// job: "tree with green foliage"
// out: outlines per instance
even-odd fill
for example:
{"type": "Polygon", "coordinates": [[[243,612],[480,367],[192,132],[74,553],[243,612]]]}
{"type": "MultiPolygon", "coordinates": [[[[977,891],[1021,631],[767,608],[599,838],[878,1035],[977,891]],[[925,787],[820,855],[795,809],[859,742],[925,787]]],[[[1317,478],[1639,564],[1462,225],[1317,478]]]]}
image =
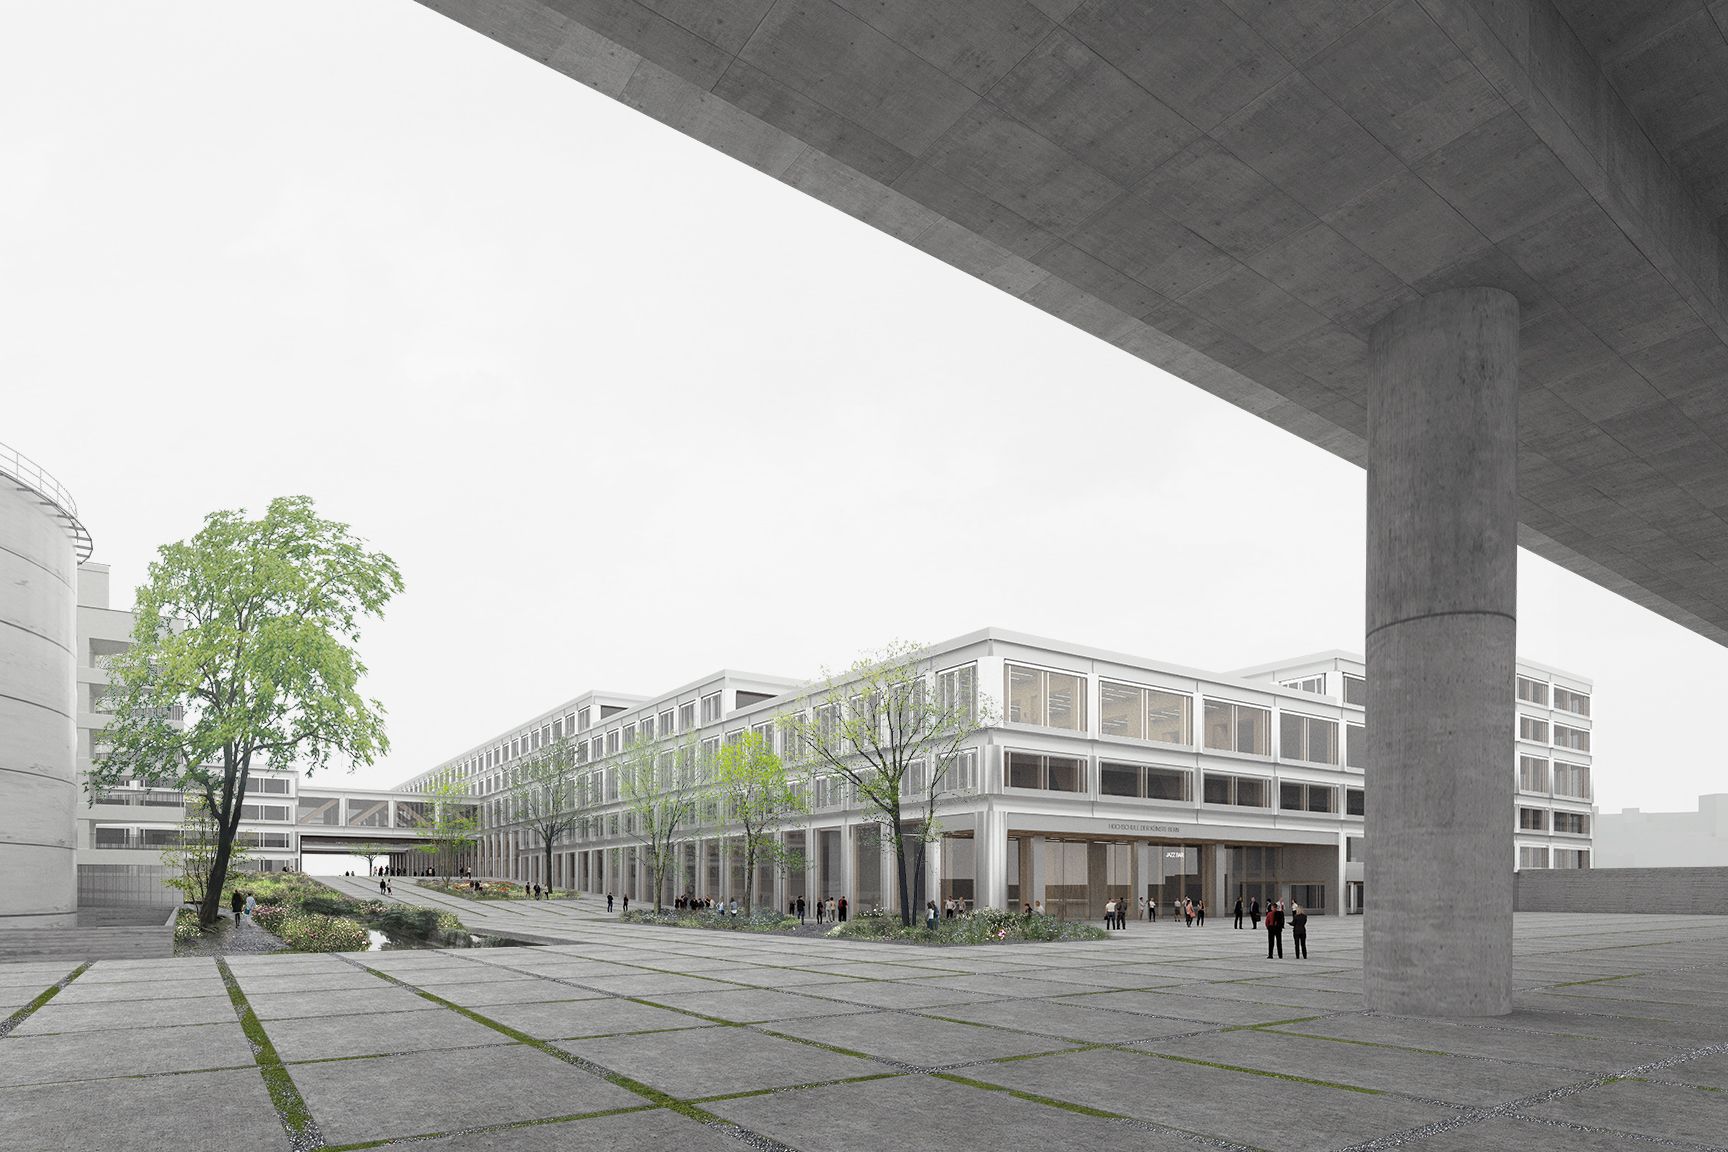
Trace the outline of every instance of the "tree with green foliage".
{"type": "Polygon", "coordinates": [[[516,780],[508,795],[513,821],[524,825],[542,842],[545,884],[551,887],[553,844],[577,825],[581,812],[580,799],[576,776],[576,754],[573,740],[565,736],[543,746],[526,758],[516,773],[516,780]]]}
{"type": "Polygon", "coordinates": [[[631,833],[643,843],[655,911],[662,910],[664,879],[673,875],[677,857],[696,822],[699,807],[711,790],[705,775],[698,769],[696,747],[690,739],[672,740],[637,737],[607,770],[617,772],[618,794],[626,806],[626,817],[631,833]]]}
{"type": "Polygon", "coordinates": [[[352,846],[349,853],[364,858],[368,864],[368,876],[374,875],[376,869],[375,861],[381,858],[387,858],[393,850],[387,845],[376,843],[364,843],[352,846]]]}
{"type": "Polygon", "coordinates": [[[379,615],[403,584],[394,560],[368,548],[345,524],[320,518],[307,496],[274,499],[260,520],[232,510],[212,512],[194,537],[161,548],[136,596],[133,644],[111,662],[108,695],[114,716],[103,734],[110,747],[87,776],[86,787],[98,793],[130,778],[171,784],[204,801],[216,822],[216,844],[199,913],[202,924],[214,924],[232,856],[247,783],[254,766],[300,767],[310,774],[338,760],[369,765],[388,749],[381,703],[363,697],[358,688],[366,669],[357,652],[362,618],[379,615]]]}
{"type": "Polygon", "coordinates": [[[912,894],[922,881],[927,843],[938,835],[935,812],[940,798],[953,792],[952,775],[963,745],[995,720],[986,703],[978,699],[974,671],[970,666],[953,670],[966,676],[942,675],[923,646],[901,642],[859,659],[846,672],[825,675],[821,685],[804,698],[801,709],[780,719],[794,758],[813,778],[825,776],[847,783],[894,844],[901,924],[912,924],[912,894]]]}
{"type": "MultiPolygon", "coordinates": [[[[166,882],[181,891],[185,902],[202,906],[219,841],[217,820],[202,796],[188,795],[185,801],[184,813],[177,841],[162,851],[160,858],[165,868],[175,876],[166,882]]],[[[250,854],[245,842],[237,841],[231,846],[228,863],[231,868],[243,864],[250,854]]]]}
{"type": "Polygon", "coordinates": [[[447,882],[462,855],[478,843],[481,822],[477,808],[473,803],[466,783],[451,773],[435,777],[419,789],[425,797],[422,810],[413,819],[413,826],[426,840],[414,848],[440,869],[447,882]]]}
{"type": "Polygon", "coordinates": [[[711,769],[712,788],[728,820],[739,827],[743,857],[745,914],[754,910],[756,872],[761,863],[768,862],[779,868],[790,864],[789,854],[778,834],[786,818],[804,809],[804,801],[781,758],[774,752],[771,738],[749,729],[722,746],[711,769]]]}

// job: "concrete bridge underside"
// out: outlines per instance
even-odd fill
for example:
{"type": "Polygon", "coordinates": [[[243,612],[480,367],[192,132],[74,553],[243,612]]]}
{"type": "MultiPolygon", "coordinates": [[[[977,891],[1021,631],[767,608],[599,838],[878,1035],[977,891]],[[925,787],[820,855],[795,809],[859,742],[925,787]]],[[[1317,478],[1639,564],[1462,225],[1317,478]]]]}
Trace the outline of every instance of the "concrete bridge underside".
{"type": "Polygon", "coordinates": [[[1443,1015],[1501,1015],[1511,1007],[1511,769],[1500,761],[1512,715],[1517,542],[1720,643],[1728,635],[1728,0],[420,0],[502,43],[1368,469],[1369,760],[1377,783],[1366,826],[1374,867],[1364,945],[1370,1008],[1443,1015]],[[1468,891],[1469,917],[1429,917],[1468,891]]]}

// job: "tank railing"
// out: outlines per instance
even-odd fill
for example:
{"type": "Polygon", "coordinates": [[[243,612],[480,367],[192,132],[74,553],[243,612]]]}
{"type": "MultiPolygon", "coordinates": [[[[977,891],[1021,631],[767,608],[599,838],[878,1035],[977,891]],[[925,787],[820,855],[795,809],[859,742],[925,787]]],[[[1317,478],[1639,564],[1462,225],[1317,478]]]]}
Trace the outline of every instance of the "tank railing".
{"type": "Polygon", "coordinates": [[[33,460],[7,445],[0,444],[0,473],[41,496],[59,510],[74,541],[74,547],[80,564],[88,560],[93,553],[93,542],[88,532],[79,519],[76,503],[70,493],[60,482],[33,460]]]}

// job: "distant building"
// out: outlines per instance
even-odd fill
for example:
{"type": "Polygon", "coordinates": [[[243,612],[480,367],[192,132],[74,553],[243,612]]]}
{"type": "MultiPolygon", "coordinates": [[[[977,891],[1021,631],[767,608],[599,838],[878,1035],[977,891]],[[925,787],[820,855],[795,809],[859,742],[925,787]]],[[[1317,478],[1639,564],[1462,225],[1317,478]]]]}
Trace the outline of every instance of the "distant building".
{"type": "Polygon", "coordinates": [[[1596,867],[1728,867],[1728,793],[1700,795],[1696,812],[1645,812],[1633,807],[1617,813],[1600,813],[1597,818],[1596,867]]]}

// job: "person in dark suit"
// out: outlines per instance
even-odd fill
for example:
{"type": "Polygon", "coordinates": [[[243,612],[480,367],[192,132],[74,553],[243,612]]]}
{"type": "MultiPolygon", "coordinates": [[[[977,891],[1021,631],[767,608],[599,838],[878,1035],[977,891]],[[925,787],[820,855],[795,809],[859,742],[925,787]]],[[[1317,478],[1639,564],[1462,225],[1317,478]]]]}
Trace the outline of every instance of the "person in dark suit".
{"type": "Polygon", "coordinates": [[[1307,914],[1299,904],[1292,903],[1290,922],[1295,954],[1295,958],[1308,958],[1307,947],[1307,932],[1306,928],[1307,914]]]}
{"type": "Polygon", "coordinates": [[[1260,926],[1261,912],[1261,906],[1257,896],[1251,899],[1249,911],[1252,927],[1257,930],[1260,926]]]}
{"type": "Polygon", "coordinates": [[[1274,901],[1268,905],[1265,915],[1265,924],[1268,934],[1268,959],[1273,958],[1274,948],[1278,959],[1283,959],[1282,939],[1284,923],[1282,911],[1278,902],[1274,901]]]}
{"type": "Polygon", "coordinates": [[[1242,899],[1239,895],[1235,901],[1234,910],[1234,929],[1240,929],[1243,927],[1244,907],[1242,899]]]}

